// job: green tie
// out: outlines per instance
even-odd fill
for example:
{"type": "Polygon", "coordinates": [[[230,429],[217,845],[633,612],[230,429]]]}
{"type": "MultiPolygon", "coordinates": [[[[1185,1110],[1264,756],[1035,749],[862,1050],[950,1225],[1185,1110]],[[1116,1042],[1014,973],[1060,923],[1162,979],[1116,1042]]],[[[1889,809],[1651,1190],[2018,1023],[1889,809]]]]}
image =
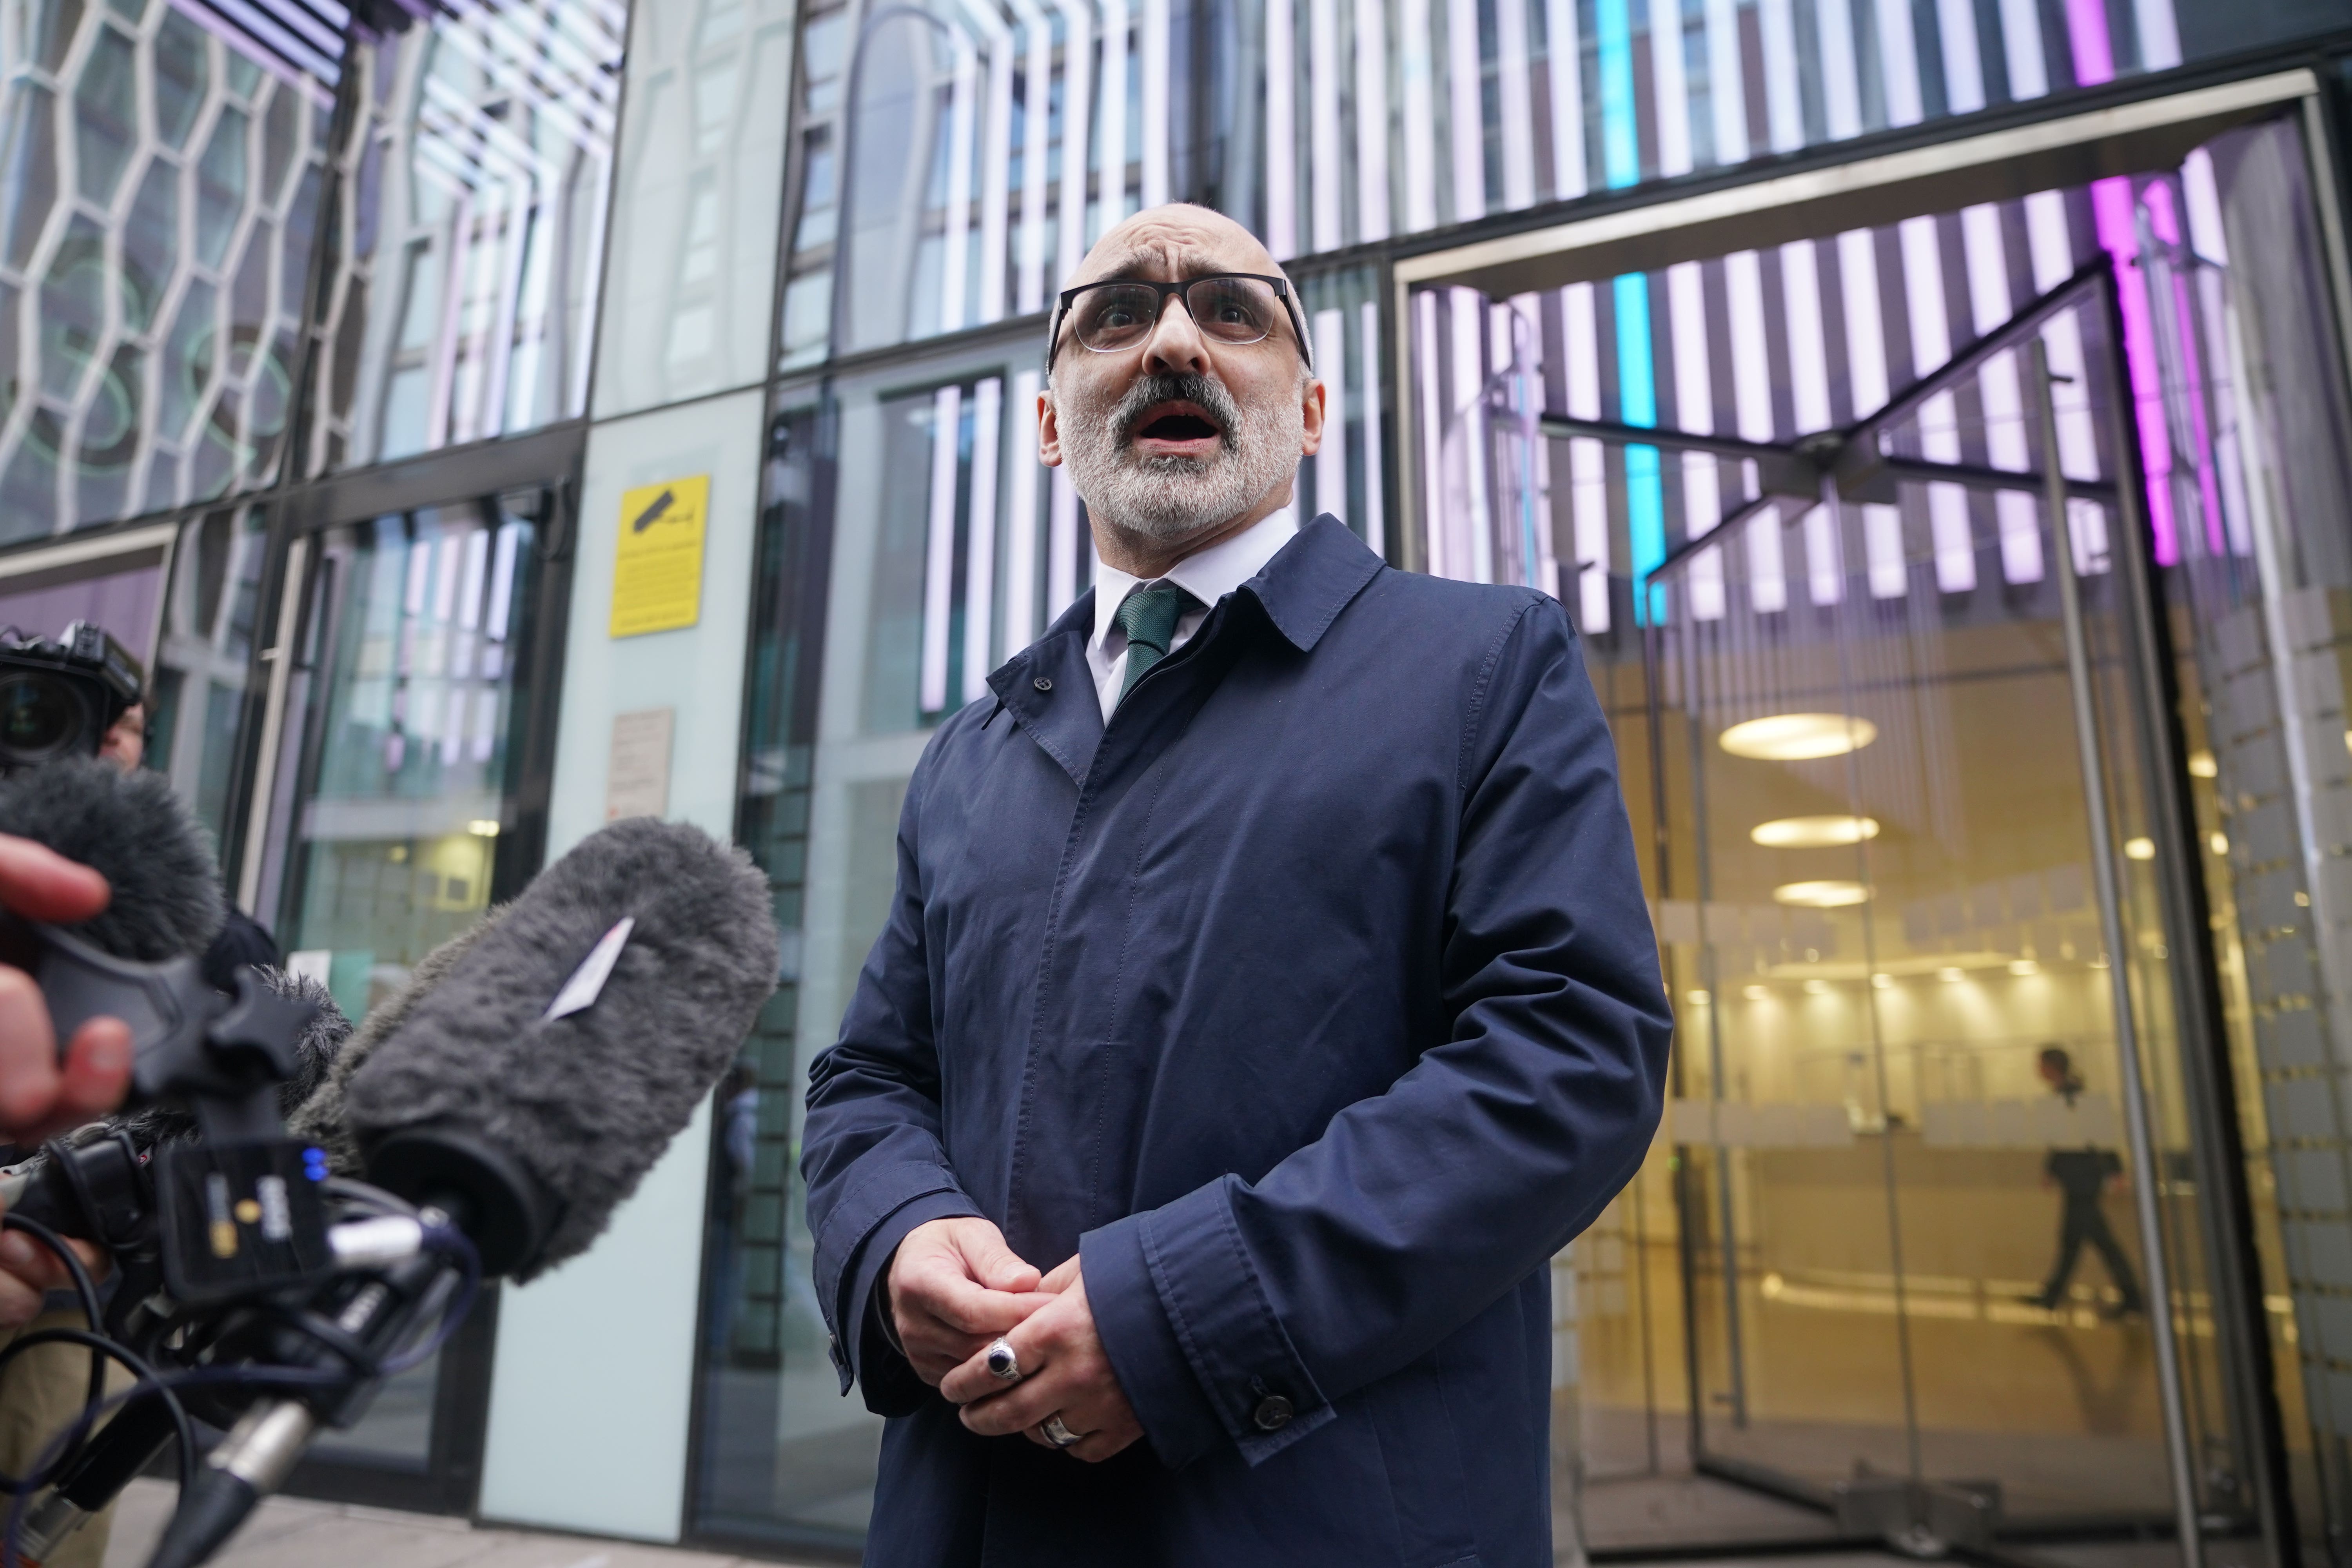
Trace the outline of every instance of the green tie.
{"type": "Polygon", "coordinates": [[[1178,585],[1163,581],[1133,590],[1120,605],[1114,618],[1129,638],[1128,660],[1121,693],[1121,700],[1157,662],[1166,656],[1177,625],[1187,611],[1200,607],[1200,601],[1178,585]]]}

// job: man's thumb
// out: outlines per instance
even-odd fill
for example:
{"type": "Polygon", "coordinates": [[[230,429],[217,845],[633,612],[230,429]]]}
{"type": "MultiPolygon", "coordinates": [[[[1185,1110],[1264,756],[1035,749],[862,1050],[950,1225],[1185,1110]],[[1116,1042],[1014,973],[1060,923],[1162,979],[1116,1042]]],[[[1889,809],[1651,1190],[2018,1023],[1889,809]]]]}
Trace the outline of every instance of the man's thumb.
{"type": "Polygon", "coordinates": [[[992,1226],[983,1233],[967,1236],[962,1246],[971,1277],[984,1287],[994,1290],[1020,1293],[1036,1289],[1041,1278],[1038,1270],[1013,1253],[992,1226]]]}

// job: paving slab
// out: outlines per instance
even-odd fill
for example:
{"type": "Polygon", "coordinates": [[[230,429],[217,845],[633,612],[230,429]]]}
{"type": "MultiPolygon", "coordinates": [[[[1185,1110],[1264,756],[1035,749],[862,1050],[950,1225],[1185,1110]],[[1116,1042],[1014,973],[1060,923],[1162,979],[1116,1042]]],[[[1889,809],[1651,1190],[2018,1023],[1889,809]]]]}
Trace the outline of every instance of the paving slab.
{"type": "MultiPolygon", "coordinates": [[[[213,1562],[216,1568],[780,1568],[773,1563],[673,1547],[471,1523],[462,1519],[280,1497],[267,1501],[213,1562]]],[[[104,1568],[142,1568],[174,1506],[175,1489],[167,1482],[134,1481],[121,1500],[104,1568]]]]}

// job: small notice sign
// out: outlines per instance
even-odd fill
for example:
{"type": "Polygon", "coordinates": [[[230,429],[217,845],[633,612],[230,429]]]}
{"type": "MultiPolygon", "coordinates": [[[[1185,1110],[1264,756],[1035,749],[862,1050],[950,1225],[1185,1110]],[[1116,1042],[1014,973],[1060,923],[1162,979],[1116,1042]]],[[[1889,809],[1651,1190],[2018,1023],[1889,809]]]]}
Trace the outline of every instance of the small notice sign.
{"type": "Polygon", "coordinates": [[[618,714],[614,716],[608,765],[606,822],[635,816],[665,816],[671,768],[675,710],[666,707],[618,714]]]}
{"type": "Polygon", "coordinates": [[[635,488],[623,494],[609,636],[621,637],[690,626],[698,622],[709,476],[699,475],[635,488]]]}

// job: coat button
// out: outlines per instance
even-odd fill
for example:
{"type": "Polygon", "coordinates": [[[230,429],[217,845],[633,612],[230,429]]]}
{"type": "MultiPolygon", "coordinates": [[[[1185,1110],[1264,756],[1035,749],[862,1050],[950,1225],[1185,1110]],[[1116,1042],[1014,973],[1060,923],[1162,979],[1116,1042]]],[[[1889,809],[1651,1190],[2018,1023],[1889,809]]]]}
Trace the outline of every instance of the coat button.
{"type": "Polygon", "coordinates": [[[1034,679],[1033,682],[1034,689],[1040,692],[1049,692],[1053,688],[1053,680],[1049,678],[1041,676],[1034,679]]]}
{"type": "Polygon", "coordinates": [[[1256,1405],[1253,1418],[1256,1426],[1263,1431],[1271,1432],[1278,1430],[1289,1423],[1294,1414],[1293,1403],[1282,1395],[1268,1395],[1256,1405]]]}

